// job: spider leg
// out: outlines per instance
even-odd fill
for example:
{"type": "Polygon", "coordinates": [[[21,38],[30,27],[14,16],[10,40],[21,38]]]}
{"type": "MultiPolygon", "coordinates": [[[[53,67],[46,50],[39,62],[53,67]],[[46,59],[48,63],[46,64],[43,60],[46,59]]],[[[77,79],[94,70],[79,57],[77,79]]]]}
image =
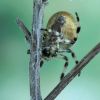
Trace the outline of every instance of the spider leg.
{"type": "Polygon", "coordinates": [[[49,61],[51,59],[47,57],[42,57],[40,61],[40,67],[41,69],[45,61],[49,61]]]}
{"type": "Polygon", "coordinates": [[[41,28],[41,31],[44,31],[48,32],[48,30],[44,28],[41,28]]]}
{"type": "MultiPolygon", "coordinates": [[[[42,59],[40,62],[40,67],[42,67],[44,62],[42,59]]],[[[28,49],[27,52],[27,54],[30,54],[30,49],[28,49]]]]}
{"type": "Polygon", "coordinates": [[[40,68],[43,66],[44,62],[42,59],[40,62],[40,68]]]}
{"type": "Polygon", "coordinates": [[[61,80],[64,78],[66,69],[67,69],[68,65],[68,60],[67,56],[60,54],[60,55],[65,61],[64,67],[60,77],[60,81],[61,80]]]}
{"type": "Polygon", "coordinates": [[[51,29],[41,28],[41,31],[48,32],[49,33],[53,31],[51,29]]]}
{"type": "Polygon", "coordinates": [[[41,51],[42,53],[41,54],[40,65],[40,69],[43,65],[45,60],[47,61],[50,60],[49,55],[47,52],[46,48],[48,47],[46,47],[42,50],[41,51]]]}
{"type": "Polygon", "coordinates": [[[80,19],[77,12],[75,12],[77,23],[77,28],[76,33],[79,33],[81,29],[80,23],[80,19]]]}
{"type": "MultiPolygon", "coordinates": [[[[67,52],[71,53],[72,58],[74,59],[76,64],[78,64],[79,61],[78,61],[74,52],[70,49],[69,48],[67,52]]],[[[80,73],[79,71],[78,76],[80,76],[81,72],[80,73]]]]}

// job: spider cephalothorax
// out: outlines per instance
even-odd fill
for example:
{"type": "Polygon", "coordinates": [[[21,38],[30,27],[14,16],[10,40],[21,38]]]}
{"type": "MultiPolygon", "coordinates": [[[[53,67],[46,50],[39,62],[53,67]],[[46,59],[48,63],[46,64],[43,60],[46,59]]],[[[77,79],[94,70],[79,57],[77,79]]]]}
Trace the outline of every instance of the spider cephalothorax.
{"type": "Polygon", "coordinates": [[[71,49],[70,47],[75,43],[78,37],[78,33],[80,32],[80,27],[78,14],[76,13],[75,12],[76,16],[76,20],[70,13],[62,11],[57,13],[56,13],[50,18],[48,22],[47,27],[46,29],[40,29],[43,31],[42,38],[42,48],[41,61],[40,66],[42,66],[44,60],[49,60],[49,58],[56,57],[60,56],[61,57],[65,60],[64,69],[62,73],[61,74],[61,78],[60,76],[61,80],[64,76],[65,69],[67,68],[68,64],[68,58],[62,53],[66,52],[71,53],[71,54],[74,59],[77,65],[78,62],[76,58],[75,54],[71,49]]]}

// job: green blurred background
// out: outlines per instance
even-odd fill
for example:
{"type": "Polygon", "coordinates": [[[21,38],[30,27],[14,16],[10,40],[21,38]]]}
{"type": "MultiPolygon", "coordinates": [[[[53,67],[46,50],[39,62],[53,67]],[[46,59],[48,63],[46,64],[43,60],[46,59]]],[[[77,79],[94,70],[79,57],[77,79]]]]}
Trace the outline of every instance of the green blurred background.
{"type": "MultiPolygon", "coordinates": [[[[28,45],[24,37],[24,36],[23,32],[19,29],[16,23],[16,17],[20,17],[24,22],[27,27],[31,30],[32,18],[32,0],[0,0],[0,100],[30,100],[29,91],[29,80],[28,75],[29,75],[28,71],[29,55],[26,54],[28,47],[28,45]]],[[[76,10],[79,14],[81,21],[80,21],[82,29],[79,35],[79,37],[77,43],[72,47],[76,54],[79,60],[95,45],[100,41],[100,0],[49,0],[49,4],[46,6],[45,10],[44,23],[44,27],[45,27],[48,20],[51,15],[58,11],[65,10],[63,11],[68,11],[74,15],[74,14],[76,10]]],[[[81,76],[79,78],[77,77],[66,87],[56,99],[57,100],[100,100],[100,54],[99,54],[92,60],[82,72],[81,76]]],[[[56,85],[59,81],[60,74],[62,70],[64,62],[63,60],[59,59],[53,59],[53,60],[46,62],[41,70],[41,87],[42,97],[44,98],[56,85]]],[[[73,60],[68,53],[69,60],[70,62],[67,72],[75,65],[73,60]]]]}

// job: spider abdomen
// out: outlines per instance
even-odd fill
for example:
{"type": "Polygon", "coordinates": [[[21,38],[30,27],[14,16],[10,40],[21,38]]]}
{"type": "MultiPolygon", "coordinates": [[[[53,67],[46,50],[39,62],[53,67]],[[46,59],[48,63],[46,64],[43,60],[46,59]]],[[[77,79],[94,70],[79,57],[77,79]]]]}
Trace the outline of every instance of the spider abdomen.
{"type": "Polygon", "coordinates": [[[55,13],[49,20],[47,25],[47,29],[49,29],[53,30],[54,28],[54,30],[60,32],[58,33],[62,33],[62,34],[66,39],[73,40],[76,36],[77,38],[77,33],[76,32],[77,28],[75,19],[70,13],[62,11],[55,13]],[[56,21],[60,16],[64,17],[64,19],[65,23],[60,27],[61,26],[57,23],[55,23],[56,21]]]}

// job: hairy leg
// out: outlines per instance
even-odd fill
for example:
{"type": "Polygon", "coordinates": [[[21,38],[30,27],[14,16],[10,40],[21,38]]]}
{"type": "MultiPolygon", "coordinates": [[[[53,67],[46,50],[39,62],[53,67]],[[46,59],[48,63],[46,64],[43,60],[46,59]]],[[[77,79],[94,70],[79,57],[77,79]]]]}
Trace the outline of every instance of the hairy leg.
{"type": "Polygon", "coordinates": [[[77,22],[77,28],[76,33],[79,33],[81,29],[80,23],[80,19],[77,12],[75,13],[77,22]]]}
{"type": "MultiPolygon", "coordinates": [[[[76,56],[74,52],[70,49],[68,49],[68,52],[72,54],[71,55],[74,60],[77,65],[79,61],[78,61],[76,56]]],[[[80,76],[81,72],[79,72],[78,76],[80,76]]]]}
{"type": "Polygon", "coordinates": [[[61,74],[60,79],[61,80],[64,78],[66,69],[67,69],[68,65],[68,60],[67,56],[60,54],[61,58],[65,60],[65,62],[63,70],[61,74]]]}

